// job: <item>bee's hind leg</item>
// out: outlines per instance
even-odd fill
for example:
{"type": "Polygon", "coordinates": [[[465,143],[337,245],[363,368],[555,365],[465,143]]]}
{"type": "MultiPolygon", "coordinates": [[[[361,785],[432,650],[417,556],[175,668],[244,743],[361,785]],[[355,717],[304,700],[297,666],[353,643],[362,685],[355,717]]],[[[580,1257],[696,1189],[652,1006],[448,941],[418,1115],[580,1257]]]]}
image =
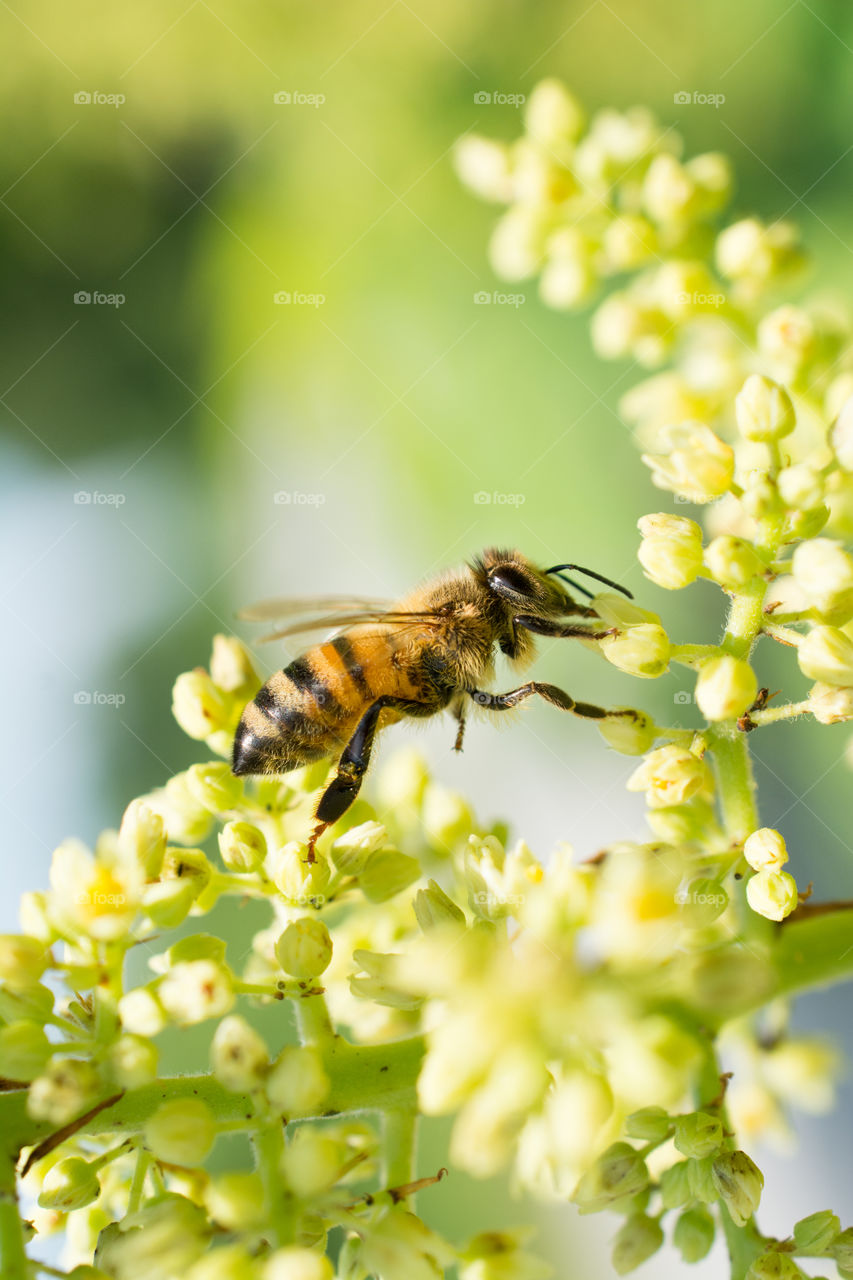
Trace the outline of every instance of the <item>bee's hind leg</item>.
{"type": "Polygon", "coordinates": [[[387,709],[407,710],[420,705],[406,700],[383,696],[376,700],[363,715],[356,728],[339,761],[335,775],[321,796],[315,812],[317,822],[308,844],[308,862],[314,861],[316,842],[327,828],[343,816],[356,799],[368,768],[381,712],[387,709]]]}
{"type": "Polygon", "coordinates": [[[489,710],[507,710],[533,695],[537,695],[555,706],[581,717],[593,719],[622,718],[637,719],[639,715],[636,711],[628,710],[609,711],[596,705],[575,701],[569,694],[553,685],[540,682],[530,682],[504,694],[495,694],[474,690],[468,690],[469,695],[479,705],[489,710]]]}

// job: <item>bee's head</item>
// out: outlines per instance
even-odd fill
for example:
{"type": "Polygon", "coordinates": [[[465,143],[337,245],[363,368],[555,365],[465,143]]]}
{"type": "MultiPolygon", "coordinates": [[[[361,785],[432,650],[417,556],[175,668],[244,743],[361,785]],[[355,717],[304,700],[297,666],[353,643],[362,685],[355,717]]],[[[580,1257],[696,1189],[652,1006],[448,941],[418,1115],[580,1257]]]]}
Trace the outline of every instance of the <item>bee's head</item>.
{"type": "Polygon", "coordinates": [[[631,594],[627,589],[598,574],[575,565],[561,564],[548,569],[540,569],[518,551],[489,548],[471,565],[475,576],[482,585],[512,609],[546,615],[560,615],[573,610],[576,603],[561,582],[566,582],[589,599],[594,594],[575,581],[564,577],[562,570],[573,569],[612,586],[630,598],[631,594]]]}

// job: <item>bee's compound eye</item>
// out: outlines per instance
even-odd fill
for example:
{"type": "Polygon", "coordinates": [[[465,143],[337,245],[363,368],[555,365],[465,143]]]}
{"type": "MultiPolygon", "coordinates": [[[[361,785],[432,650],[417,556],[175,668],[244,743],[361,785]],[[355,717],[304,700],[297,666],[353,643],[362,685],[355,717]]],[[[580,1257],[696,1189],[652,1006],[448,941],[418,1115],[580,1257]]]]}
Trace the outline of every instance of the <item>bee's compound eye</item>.
{"type": "Polygon", "coordinates": [[[492,588],[500,594],[508,594],[520,596],[527,596],[532,594],[530,581],[525,574],[511,566],[504,566],[489,574],[489,582],[492,588]]]}

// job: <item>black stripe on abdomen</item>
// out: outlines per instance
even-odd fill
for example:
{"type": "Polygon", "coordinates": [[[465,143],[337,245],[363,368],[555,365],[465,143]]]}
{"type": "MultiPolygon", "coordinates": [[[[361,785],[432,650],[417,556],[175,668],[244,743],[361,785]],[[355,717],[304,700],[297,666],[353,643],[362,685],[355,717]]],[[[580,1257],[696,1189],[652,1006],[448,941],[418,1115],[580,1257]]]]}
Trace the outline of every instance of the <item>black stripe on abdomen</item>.
{"type": "Polygon", "coordinates": [[[332,647],[338,655],[359,693],[365,700],[372,699],[373,692],[364,674],[363,668],[355,656],[355,652],[351,641],[344,635],[340,635],[329,641],[332,647]]]}
{"type": "Polygon", "coordinates": [[[284,674],[294,687],[310,696],[328,716],[340,716],[344,715],[344,710],[326,683],[315,671],[306,657],[301,657],[293,662],[285,669],[284,674]]]}

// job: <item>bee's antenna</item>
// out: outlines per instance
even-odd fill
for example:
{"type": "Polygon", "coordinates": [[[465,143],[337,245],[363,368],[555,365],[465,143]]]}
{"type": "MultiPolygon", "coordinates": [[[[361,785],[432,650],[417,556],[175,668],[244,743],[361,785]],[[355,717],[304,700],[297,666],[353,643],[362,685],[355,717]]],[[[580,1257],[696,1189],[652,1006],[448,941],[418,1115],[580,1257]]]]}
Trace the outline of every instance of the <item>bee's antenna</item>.
{"type": "Polygon", "coordinates": [[[545,571],[546,575],[555,574],[562,579],[592,599],[592,593],[564,576],[561,570],[571,570],[579,572],[610,586],[625,595],[628,599],[633,599],[632,593],[625,587],[604,576],[576,564],[559,564],[545,571]]]}

